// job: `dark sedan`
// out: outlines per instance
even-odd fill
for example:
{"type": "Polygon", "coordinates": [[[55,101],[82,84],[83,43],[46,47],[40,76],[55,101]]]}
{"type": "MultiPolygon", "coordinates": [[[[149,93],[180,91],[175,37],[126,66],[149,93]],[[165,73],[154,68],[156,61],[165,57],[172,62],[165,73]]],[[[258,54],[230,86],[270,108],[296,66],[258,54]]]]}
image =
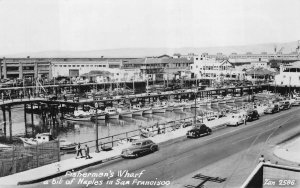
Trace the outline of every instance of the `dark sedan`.
{"type": "Polygon", "coordinates": [[[150,139],[147,139],[143,140],[139,140],[132,143],[132,146],[126,149],[123,149],[121,155],[124,158],[136,158],[143,155],[157,151],[158,151],[159,148],[158,145],[151,140],[150,139]]]}

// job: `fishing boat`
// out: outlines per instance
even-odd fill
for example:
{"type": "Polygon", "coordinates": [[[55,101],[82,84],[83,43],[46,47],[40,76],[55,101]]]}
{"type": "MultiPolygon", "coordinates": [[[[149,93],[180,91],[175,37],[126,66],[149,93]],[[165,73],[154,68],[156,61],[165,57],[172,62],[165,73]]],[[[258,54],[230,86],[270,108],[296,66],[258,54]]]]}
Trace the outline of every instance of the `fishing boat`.
{"type": "Polygon", "coordinates": [[[0,152],[3,151],[9,150],[12,149],[12,146],[7,145],[3,144],[0,143],[0,152]]]}
{"type": "Polygon", "coordinates": [[[175,103],[173,107],[173,111],[178,112],[183,112],[184,107],[183,104],[179,103],[175,103]]]}
{"type": "Polygon", "coordinates": [[[152,108],[150,107],[144,107],[143,110],[143,114],[152,114],[153,112],[152,108]]]}
{"type": "Polygon", "coordinates": [[[162,103],[158,101],[158,102],[155,103],[152,108],[154,114],[155,113],[165,113],[167,108],[169,107],[164,103],[162,103]]]}
{"type": "Polygon", "coordinates": [[[133,111],[125,108],[117,108],[117,111],[121,117],[126,118],[131,118],[133,115],[133,111]]]}
{"type": "Polygon", "coordinates": [[[229,94],[225,96],[224,99],[226,102],[227,103],[234,103],[235,101],[234,97],[230,94],[229,94]]]}
{"type": "MultiPolygon", "coordinates": [[[[28,146],[36,146],[34,145],[45,143],[50,141],[55,140],[51,134],[49,133],[38,133],[35,138],[26,138],[20,137],[25,147],[28,146]]],[[[59,139],[60,150],[75,150],[76,144],[77,143],[72,143],[67,141],[64,139],[59,139]]]]}
{"type": "Polygon", "coordinates": [[[140,104],[137,104],[133,106],[132,109],[131,109],[134,116],[142,116],[142,115],[144,111],[140,104]]]}
{"type": "Polygon", "coordinates": [[[217,99],[211,99],[210,103],[211,101],[211,105],[218,105],[219,104],[219,100],[217,99]]]}
{"type": "Polygon", "coordinates": [[[218,104],[226,104],[226,99],[225,101],[224,97],[220,96],[217,96],[218,104]]]}
{"type": "Polygon", "coordinates": [[[98,120],[105,120],[107,115],[107,113],[106,112],[97,110],[97,115],[96,117],[96,114],[94,113],[91,118],[93,120],[95,120],[96,118],[97,117],[97,121],[98,120]]]}
{"type": "Polygon", "coordinates": [[[106,107],[105,110],[106,114],[107,113],[106,117],[109,119],[118,119],[120,115],[117,111],[116,108],[112,107],[106,107]]]}
{"type": "Polygon", "coordinates": [[[73,114],[66,114],[65,117],[66,120],[77,121],[90,121],[93,114],[94,113],[90,111],[76,110],[75,110],[73,114]]]}

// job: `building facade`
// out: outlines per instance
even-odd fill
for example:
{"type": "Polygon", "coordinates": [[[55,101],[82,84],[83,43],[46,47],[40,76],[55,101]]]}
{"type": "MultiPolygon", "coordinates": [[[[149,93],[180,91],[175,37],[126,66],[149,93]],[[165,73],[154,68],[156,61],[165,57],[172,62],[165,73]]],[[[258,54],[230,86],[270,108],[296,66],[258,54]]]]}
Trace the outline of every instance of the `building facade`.
{"type": "Polygon", "coordinates": [[[125,69],[129,69],[136,68],[140,69],[141,73],[142,76],[144,80],[154,81],[158,81],[175,79],[179,79],[185,77],[189,77],[189,79],[191,74],[190,71],[190,66],[193,62],[192,58],[190,60],[186,58],[172,58],[168,56],[159,56],[161,57],[157,57],[143,58],[131,60],[127,62],[124,62],[123,67],[125,69]]]}
{"type": "Polygon", "coordinates": [[[275,84],[279,86],[286,86],[299,87],[300,85],[300,61],[296,61],[296,62],[289,64],[280,66],[280,72],[279,74],[275,76],[275,84]]]}
{"type": "Polygon", "coordinates": [[[18,79],[16,78],[22,79],[26,78],[24,79],[30,78],[32,79],[37,78],[41,78],[48,79],[52,77],[50,68],[51,62],[49,59],[39,58],[33,58],[27,57],[29,58],[3,58],[1,62],[0,78],[3,79],[18,79]]]}
{"type": "Polygon", "coordinates": [[[220,82],[226,80],[244,80],[245,78],[245,73],[243,70],[237,69],[227,60],[217,60],[214,58],[210,58],[208,57],[204,54],[200,55],[202,56],[195,57],[194,63],[191,67],[191,71],[194,75],[195,78],[202,79],[215,80],[220,82]]]}

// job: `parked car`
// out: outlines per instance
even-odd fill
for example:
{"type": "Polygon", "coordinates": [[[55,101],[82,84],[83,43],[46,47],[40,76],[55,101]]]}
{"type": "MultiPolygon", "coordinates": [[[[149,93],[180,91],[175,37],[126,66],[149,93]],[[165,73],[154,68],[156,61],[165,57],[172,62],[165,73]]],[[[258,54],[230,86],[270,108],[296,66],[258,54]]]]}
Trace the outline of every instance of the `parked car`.
{"type": "Polygon", "coordinates": [[[281,110],[285,110],[290,109],[291,105],[289,101],[280,101],[279,104],[279,109],[281,110]]]}
{"type": "Polygon", "coordinates": [[[207,135],[211,134],[212,130],[204,124],[196,124],[195,127],[190,130],[186,133],[188,139],[189,138],[199,138],[200,136],[207,135]]]}
{"type": "Polygon", "coordinates": [[[265,114],[272,114],[280,111],[279,106],[278,104],[271,104],[273,105],[269,105],[264,111],[265,114]]]}
{"type": "Polygon", "coordinates": [[[138,140],[133,142],[131,147],[127,148],[128,149],[123,149],[121,155],[124,158],[129,158],[133,157],[136,158],[145,154],[151,153],[159,150],[159,149],[158,145],[151,140],[150,139],[146,139],[144,140],[138,140]]]}
{"type": "Polygon", "coordinates": [[[295,97],[294,102],[293,100],[292,106],[299,106],[300,104],[300,97],[295,97]]]}
{"type": "Polygon", "coordinates": [[[235,113],[237,114],[233,114],[229,115],[229,119],[227,123],[228,126],[239,126],[239,125],[244,123],[244,119],[243,114],[235,113]]]}
{"type": "Polygon", "coordinates": [[[247,113],[247,121],[251,121],[259,119],[259,115],[257,110],[248,110],[247,113]]]}

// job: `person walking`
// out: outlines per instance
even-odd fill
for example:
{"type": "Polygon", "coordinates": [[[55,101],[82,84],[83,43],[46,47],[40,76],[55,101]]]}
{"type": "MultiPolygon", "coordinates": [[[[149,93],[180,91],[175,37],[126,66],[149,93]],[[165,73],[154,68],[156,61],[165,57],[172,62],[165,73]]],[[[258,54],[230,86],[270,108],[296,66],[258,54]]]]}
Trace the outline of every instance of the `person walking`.
{"type": "Polygon", "coordinates": [[[86,144],[85,146],[85,153],[86,159],[91,159],[92,158],[89,154],[89,148],[86,144]]]}
{"type": "Polygon", "coordinates": [[[81,146],[79,142],[76,147],[76,154],[77,154],[76,158],[77,160],[80,153],[81,159],[83,157],[82,152],[81,146]]]}
{"type": "Polygon", "coordinates": [[[244,115],[244,125],[246,125],[247,121],[247,115],[244,115]]]}

